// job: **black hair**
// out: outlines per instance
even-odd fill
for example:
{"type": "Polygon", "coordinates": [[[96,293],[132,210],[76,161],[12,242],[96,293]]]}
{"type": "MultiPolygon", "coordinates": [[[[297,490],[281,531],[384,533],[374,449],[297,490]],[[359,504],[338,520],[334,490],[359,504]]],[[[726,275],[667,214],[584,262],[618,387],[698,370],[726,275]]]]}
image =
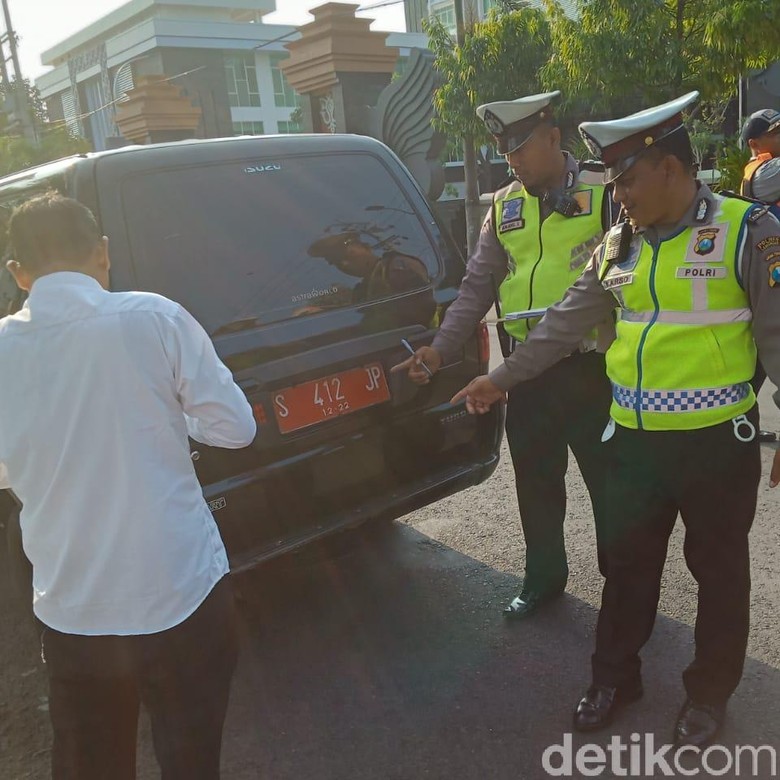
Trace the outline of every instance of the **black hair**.
{"type": "Polygon", "coordinates": [[[84,265],[103,237],[94,216],[86,206],[75,200],[54,192],[50,192],[31,199],[16,208],[11,216],[8,229],[12,256],[25,269],[35,272],[53,264],[84,265]]]}
{"type": "Polygon", "coordinates": [[[694,156],[689,134],[684,127],[680,127],[665,137],[657,141],[648,151],[651,157],[656,159],[659,163],[664,156],[675,156],[693,175],[695,163],[694,156]]]}

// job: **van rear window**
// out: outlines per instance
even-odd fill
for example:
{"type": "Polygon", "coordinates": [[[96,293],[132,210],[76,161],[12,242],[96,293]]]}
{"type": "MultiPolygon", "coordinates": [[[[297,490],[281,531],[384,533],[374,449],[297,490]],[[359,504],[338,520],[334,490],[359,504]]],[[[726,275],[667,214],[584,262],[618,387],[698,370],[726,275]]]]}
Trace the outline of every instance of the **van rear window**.
{"type": "Polygon", "coordinates": [[[177,300],[193,313],[211,335],[385,298],[428,287],[439,271],[435,250],[411,204],[383,164],[371,155],[358,154],[304,157],[163,170],[132,177],[122,184],[122,196],[138,284],[177,300]]]}

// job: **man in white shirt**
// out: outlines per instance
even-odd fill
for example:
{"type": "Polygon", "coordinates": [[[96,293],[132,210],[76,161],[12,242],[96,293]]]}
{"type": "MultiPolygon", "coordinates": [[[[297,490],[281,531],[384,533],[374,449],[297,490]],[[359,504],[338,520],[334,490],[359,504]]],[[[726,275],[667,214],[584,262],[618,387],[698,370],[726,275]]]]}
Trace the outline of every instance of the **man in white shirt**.
{"type": "Polygon", "coordinates": [[[88,209],[74,200],[47,193],[16,209],[8,226],[13,258],[7,265],[20,287],[31,293],[21,311],[0,321],[0,487],[11,489],[22,503],[21,524],[25,551],[33,566],[33,611],[44,626],[42,643],[50,682],[50,712],[54,735],[52,766],[54,780],[126,779],[135,778],[136,727],[141,700],[150,712],[156,754],[166,780],[218,779],[222,729],[237,652],[234,607],[227,579],[228,563],[225,549],[194,472],[187,436],[208,445],[232,448],[249,447],[257,431],[250,405],[216,354],[208,335],[180,305],[153,293],[109,293],[108,243],[88,209]]]}

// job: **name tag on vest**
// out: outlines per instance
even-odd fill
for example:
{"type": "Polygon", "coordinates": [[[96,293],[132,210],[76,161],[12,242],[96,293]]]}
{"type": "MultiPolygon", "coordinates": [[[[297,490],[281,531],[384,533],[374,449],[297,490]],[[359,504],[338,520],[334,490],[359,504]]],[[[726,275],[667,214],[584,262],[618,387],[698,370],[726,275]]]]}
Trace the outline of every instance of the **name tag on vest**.
{"type": "Polygon", "coordinates": [[[624,286],[633,283],[634,279],[634,273],[625,273],[606,277],[602,283],[605,290],[609,290],[618,287],[624,286]]]}
{"type": "Polygon", "coordinates": [[[677,279],[720,279],[727,277],[728,269],[725,267],[718,267],[688,266],[686,267],[678,267],[676,273],[677,279]]]}

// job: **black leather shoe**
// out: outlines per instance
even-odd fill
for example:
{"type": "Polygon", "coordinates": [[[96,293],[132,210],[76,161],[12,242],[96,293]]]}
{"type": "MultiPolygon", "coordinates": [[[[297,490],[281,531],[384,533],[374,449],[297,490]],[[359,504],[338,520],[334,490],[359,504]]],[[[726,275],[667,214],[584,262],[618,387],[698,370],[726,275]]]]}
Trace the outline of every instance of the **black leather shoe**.
{"type": "Polygon", "coordinates": [[[688,698],[681,710],[675,725],[674,736],[674,747],[693,746],[701,749],[710,745],[718,734],[722,726],[725,716],[725,706],[699,704],[688,698]]]}
{"type": "Polygon", "coordinates": [[[516,619],[523,619],[533,614],[542,606],[550,602],[559,597],[563,594],[564,589],[558,589],[551,591],[539,591],[527,590],[524,588],[520,595],[513,599],[511,603],[504,608],[503,613],[507,618],[516,619]]]}
{"type": "Polygon", "coordinates": [[[765,443],[777,441],[777,436],[774,432],[766,430],[760,430],[758,436],[759,442],[765,443]]]}
{"type": "Polygon", "coordinates": [[[597,731],[609,725],[619,709],[641,698],[644,693],[640,682],[633,686],[622,688],[616,688],[599,685],[592,685],[587,691],[585,695],[578,703],[573,716],[573,725],[575,730],[582,732],[597,731]]]}

